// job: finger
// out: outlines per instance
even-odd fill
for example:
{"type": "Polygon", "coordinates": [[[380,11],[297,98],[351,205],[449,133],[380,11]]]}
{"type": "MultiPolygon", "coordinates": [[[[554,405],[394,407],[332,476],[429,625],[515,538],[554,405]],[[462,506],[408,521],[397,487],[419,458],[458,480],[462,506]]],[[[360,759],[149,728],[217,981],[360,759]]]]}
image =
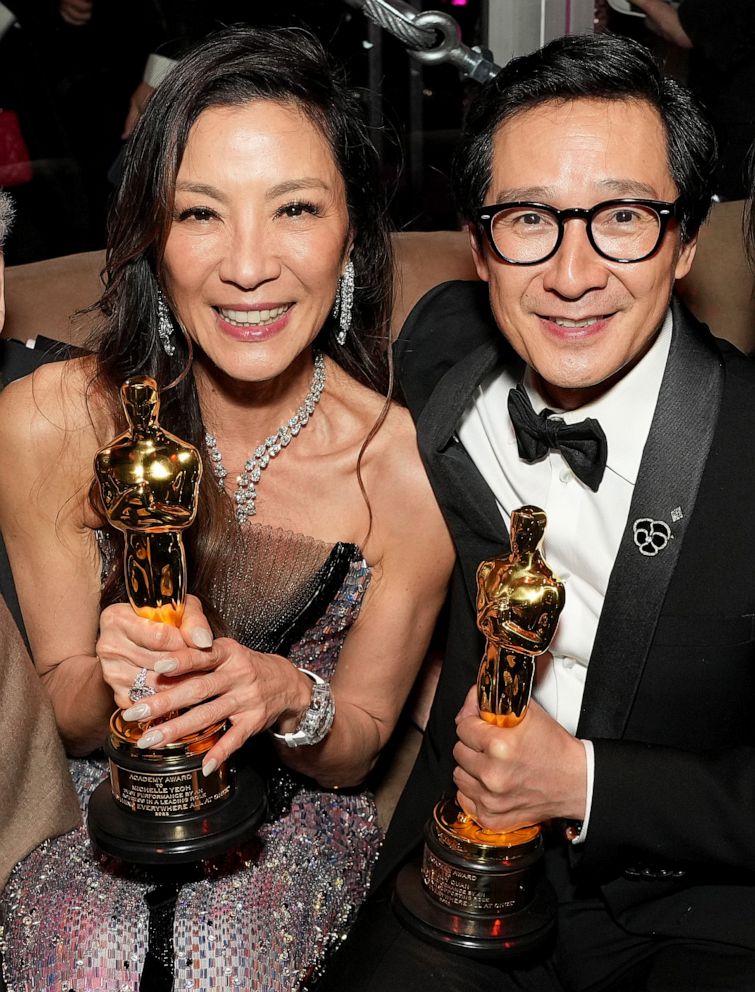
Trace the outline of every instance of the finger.
{"type": "Polygon", "coordinates": [[[126,661],[102,664],[103,676],[113,690],[115,704],[125,712],[127,708],[132,708],[140,702],[140,700],[134,701],[129,693],[136,688],[142,690],[157,689],[158,678],[144,666],[140,668],[126,661]],[[142,671],[146,672],[145,678],[139,677],[142,671]]]}
{"type": "Polygon", "coordinates": [[[482,752],[477,751],[470,748],[462,742],[457,741],[453,751],[453,757],[457,765],[475,777],[479,778],[483,767],[485,763],[485,757],[482,752]]]}
{"type": "Polygon", "coordinates": [[[173,653],[170,657],[166,657],[154,662],[154,670],[157,674],[166,676],[172,679],[197,673],[213,671],[225,657],[225,653],[214,648],[206,650],[201,650],[197,648],[184,648],[173,653]]]}
{"type": "Polygon", "coordinates": [[[184,639],[179,630],[170,624],[157,622],[138,616],[127,604],[119,604],[104,610],[100,618],[100,633],[97,644],[104,652],[122,656],[126,645],[146,649],[152,652],[171,653],[185,647],[184,639]]]}
{"type": "Polygon", "coordinates": [[[457,738],[468,747],[476,751],[483,751],[489,738],[492,727],[476,715],[465,717],[458,722],[456,728],[457,738]]]}
{"type": "Polygon", "coordinates": [[[476,819],[477,807],[473,799],[460,791],[457,791],[456,800],[461,809],[466,815],[476,819]]]}
{"type": "Polygon", "coordinates": [[[243,745],[251,733],[243,728],[240,723],[234,723],[215,746],[209,751],[203,761],[202,768],[203,773],[206,777],[213,772],[218,766],[229,759],[231,755],[243,745]]]}
{"type": "MultiPolygon", "coordinates": [[[[193,707],[166,721],[153,720],[152,724],[137,742],[138,748],[160,748],[183,738],[203,733],[209,728],[222,723],[229,719],[232,708],[227,699],[221,697],[193,707]]],[[[247,713],[244,718],[243,724],[246,729],[244,739],[252,733],[261,728],[259,714],[247,713]]]]}
{"type": "Polygon", "coordinates": [[[481,789],[481,785],[479,781],[462,768],[457,766],[454,770],[453,775],[453,779],[458,791],[469,797],[475,796],[479,796],[481,789]]]}
{"type": "Polygon", "coordinates": [[[455,719],[457,724],[462,720],[470,716],[479,716],[479,711],[477,697],[477,688],[474,684],[469,690],[462,706],[455,719]]]}
{"type": "Polygon", "coordinates": [[[120,682],[130,687],[139,670],[144,668],[159,675],[166,675],[179,669],[179,661],[176,655],[162,652],[154,652],[125,643],[120,646],[107,645],[102,641],[97,641],[96,654],[108,681],[114,678],[116,683],[120,682]]]}
{"type": "Polygon", "coordinates": [[[180,631],[187,646],[205,649],[211,648],[213,643],[213,637],[211,629],[202,609],[201,603],[197,597],[191,595],[187,597],[180,631]]]}
{"type": "Polygon", "coordinates": [[[226,719],[237,708],[237,702],[230,690],[229,680],[216,672],[192,675],[178,684],[161,690],[124,711],[123,718],[130,721],[159,720],[177,711],[191,711],[191,718],[184,721],[181,725],[181,734],[192,733],[202,730],[216,722],[226,719]],[[202,716],[197,715],[202,707],[202,716]]]}

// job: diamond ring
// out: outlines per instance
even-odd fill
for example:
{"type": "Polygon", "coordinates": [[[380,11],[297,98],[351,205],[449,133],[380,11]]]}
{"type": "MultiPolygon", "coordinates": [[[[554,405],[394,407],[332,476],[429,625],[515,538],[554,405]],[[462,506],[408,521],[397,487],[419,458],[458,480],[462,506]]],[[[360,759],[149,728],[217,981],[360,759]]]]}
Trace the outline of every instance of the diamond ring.
{"type": "Polygon", "coordinates": [[[156,693],[155,689],[147,684],[147,679],[148,669],[145,667],[140,669],[128,693],[130,701],[135,703],[156,693]]]}

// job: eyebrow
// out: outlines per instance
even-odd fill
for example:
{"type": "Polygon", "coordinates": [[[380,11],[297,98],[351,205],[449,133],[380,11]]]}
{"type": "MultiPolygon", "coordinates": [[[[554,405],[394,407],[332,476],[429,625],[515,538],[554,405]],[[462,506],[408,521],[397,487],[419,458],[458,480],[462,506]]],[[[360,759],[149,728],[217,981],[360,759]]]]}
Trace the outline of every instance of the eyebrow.
{"type": "Polygon", "coordinates": [[[320,179],[315,177],[303,177],[295,179],[289,180],[280,183],[270,189],[266,194],[266,199],[271,200],[287,194],[293,192],[303,189],[320,189],[326,191],[330,189],[329,185],[320,179]]]}
{"type": "Polygon", "coordinates": [[[175,188],[175,192],[188,192],[211,197],[219,201],[224,201],[224,196],[218,189],[208,184],[189,182],[177,182],[175,188]]]}
{"type": "MultiPolygon", "coordinates": [[[[614,178],[599,180],[595,185],[598,190],[603,190],[616,196],[658,199],[658,191],[648,184],[637,180],[614,178]]],[[[495,202],[527,201],[548,202],[557,196],[557,190],[551,186],[528,186],[503,189],[497,191],[495,202]]]]}
{"type": "MultiPolygon", "coordinates": [[[[326,191],[330,189],[329,185],[317,177],[302,177],[282,182],[274,186],[265,193],[266,200],[274,200],[281,196],[304,189],[320,189],[326,191]]],[[[213,186],[208,184],[192,182],[178,182],[175,187],[177,192],[188,192],[211,197],[221,202],[225,202],[226,198],[222,192],[213,186]]]]}

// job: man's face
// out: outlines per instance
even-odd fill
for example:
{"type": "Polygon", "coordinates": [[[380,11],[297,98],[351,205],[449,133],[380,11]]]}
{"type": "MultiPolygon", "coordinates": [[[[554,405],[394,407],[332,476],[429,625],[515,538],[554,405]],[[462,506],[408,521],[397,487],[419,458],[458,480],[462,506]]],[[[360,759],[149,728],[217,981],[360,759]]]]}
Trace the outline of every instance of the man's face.
{"type": "MultiPolygon", "coordinates": [[[[503,262],[472,232],[472,245],[478,273],[489,284],[492,310],[498,324],[518,354],[535,370],[548,397],[558,406],[572,409],[600,395],[646,351],[665,316],[674,280],[688,273],[694,254],[694,243],[681,246],[678,225],[672,221],[655,255],[636,264],[612,262],[599,256],[589,243],[584,220],[567,220],[562,242],[555,256],[536,265],[518,266],[503,262]]],[[[589,208],[604,200],[631,196],[673,202],[679,194],[669,170],[665,137],[659,114],[646,102],[582,99],[567,103],[550,102],[521,113],[500,126],[493,139],[491,182],[484,202],[534,201],[560,208],[589,208]]]]}

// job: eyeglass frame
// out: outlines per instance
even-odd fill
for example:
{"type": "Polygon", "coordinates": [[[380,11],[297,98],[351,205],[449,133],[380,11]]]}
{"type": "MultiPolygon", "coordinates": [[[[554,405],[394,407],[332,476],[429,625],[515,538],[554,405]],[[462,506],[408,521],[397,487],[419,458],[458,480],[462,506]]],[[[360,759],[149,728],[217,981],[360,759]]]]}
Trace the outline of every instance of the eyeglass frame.
{"type": "Polygon", "coordinates": [[[672,201],[662,201],[640,198],[618,198],[602,201],[590,208],[575,208],[559,209],[550,205],[529,201],[513,201],[489,205],[478,209],[476,216],[477,227],[483,232],[492,251],[500,260],[512,265],[527,266],[541,264],[554,256],[560,247],[563,240],[565,221],[573,218],[585,220],[586,232],[591,246],[598,255],[606,260],[623,264],[631,264],[646,260],[656,253],[664,238],[670,221],[679,217],[679,199],[672,201]],[[615,258],[602,251],[595,242],[592,230],[592,219],[600,211],[613,205],[622,206],[638,205],[647,207],[655,211],[658,216],[659,226],[658,239],[651,250],[637,259],[615,258]],[[555,217],[558,225],[558,233],[555,245],[549,253],[535,261],[518,261],[507,257],[498,248],[493,237],[492,226],[495,215],[505,209],[518,208],[528,207],[543,210],[555,217]]]}

